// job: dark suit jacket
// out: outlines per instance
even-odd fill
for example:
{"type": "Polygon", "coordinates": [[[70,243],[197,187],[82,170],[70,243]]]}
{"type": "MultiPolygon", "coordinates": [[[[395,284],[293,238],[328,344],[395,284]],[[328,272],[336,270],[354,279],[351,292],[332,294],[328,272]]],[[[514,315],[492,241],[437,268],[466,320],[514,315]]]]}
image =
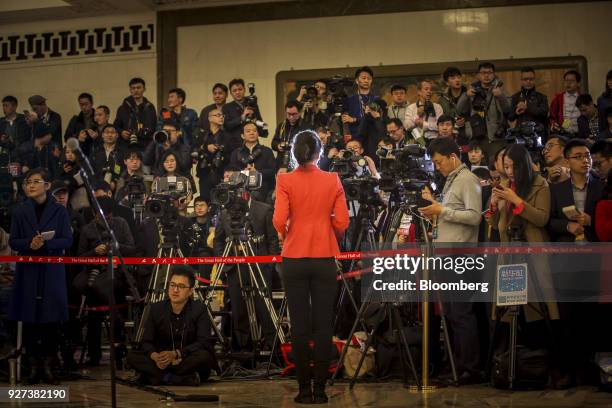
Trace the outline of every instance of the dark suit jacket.
{"type": "MultiPolygon", "coordinates": [[[[567,226],[570,221],[561,210],[565,207],[570,206],[575,204],[572,190],[571,178],[563,182],[550,185],[551,197],[551,209],[548,227],[552,241],[561,242],[574,242],[575,236],[567,231],[567,226]]],[[[595,208],[598,201],[602,198],[604,185],[601,181],[590,175],[588,183],[585,207],[585,212],[591,216],[591,225],[585,227],[585,238],[589,241],[594,242],[598,242],[599,240],[595,231],[595,208]]]]}
{"type": "MultiPolygon", "coordinates": [[[[184,336],[182,349],[179,344],[175,344],[175,347],[180,350],[181,356],[186,357],[195,352],[200,350],[209,351],[214,357],[214,352],[212,348],[211,327],[205,307],[202,302],[196,302],[191,299],[189,299],[183,310],[184,316],[184,336]]],[[[142,344],[143,351],[148,355],[154,352],[173,350],[172,336],[170,328],[170,320],[172,312],[170,301],[167,299],[163,301],[151,304],[150,312],[144,326],[144,332],[142,344]]]]}
{"type": "MultiPolygon", "coordinates": [[[[252,199],[250,203],[249,216],[254,238],[261,237],[262,241],[253,248],[257,255],[273,255],[281,253],[277,234],[272,223],[272,216],[273,210],[271,206],[262,202],[252,199]]],[[[226,244],[226,238],[231,236],[230,218],[227,210],[223,210],[220,216],[215,229],[214,246],[215,255],[221,256],[226,244]]]]}
{"type": "MultiPolygon", "coordinates": [[[[229,102],[222,107],[222,111],[225,116],[224,125],[225,130],[227,131],[235,137],[240,137],[243,123],[241,117],[244,110],[244,107],[236,101],[229,102]]],[[[263,121],[258,105],[254,110],[253,119],[263,121]]],[[[264,129],[258,128],[260,137],[268,137],[268,131],[264,129]]]]}

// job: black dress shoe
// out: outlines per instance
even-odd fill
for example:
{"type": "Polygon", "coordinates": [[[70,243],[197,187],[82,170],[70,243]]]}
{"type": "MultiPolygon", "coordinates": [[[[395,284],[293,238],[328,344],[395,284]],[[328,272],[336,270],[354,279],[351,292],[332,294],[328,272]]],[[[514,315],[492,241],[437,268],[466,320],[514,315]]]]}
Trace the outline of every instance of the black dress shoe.
{"type": "Polygon", "coordinates": [[[311,387],[310,381],[307,383],[303,383],[299,384],[299,393],[294,397],[294,401],[297,403],[304,404],[312,404],[313,402],[313,393],[311,387]]]}
{"type": "Polygon", "coordinates": [[[58,385],[60,384],[59,380],[55,376],[52,371],[51,363],[53,359],[52,357],[48,357],[43,360],[42,368],[42,372],[41,373],[43,382],[50,385],[58,385]]]}
{"type": "Polygon", "coordinates": [[[484,382],[479,374],[473,374],[465,371],[458,375],[457,381],[450,375],[441,376],[440,380],[445,383],[452,386],[458,386],[474,384],[480,384],[484,382]]]}

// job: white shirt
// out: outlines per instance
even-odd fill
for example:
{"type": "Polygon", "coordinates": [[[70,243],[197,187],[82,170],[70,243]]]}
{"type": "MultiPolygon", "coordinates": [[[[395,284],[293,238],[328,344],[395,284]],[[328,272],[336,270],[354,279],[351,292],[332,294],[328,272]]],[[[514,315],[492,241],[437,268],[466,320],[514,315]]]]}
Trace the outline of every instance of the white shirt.
{"type": "Polygon", "coordinates": [[[564,99],[563,116],[565,121],[565,119],[569,120],[570,126],[568,130],[575,133],[578,132],[578,127],[577,120],[580,115],[580,112],[578,108],[575,104],[579,93],[571,94],[565,91],[563,101],[564,99]]]}
{"type": "MultiPolygon", "coordinates": [[[[437,125],[437,121],[439,117],[443,114],[442,106],[436,103],[433,103],[435,114],[435,116],[429,116],[423,123],[424,138],[428,139],[432,139],[438,137],[437,125]]],[[[417,104],[412,102],[406,109],[405,117],[404,122],[404,126],[407,130],[416,127],[415,121],[419,117],[417,113],[418,111],[417,104]]]]}

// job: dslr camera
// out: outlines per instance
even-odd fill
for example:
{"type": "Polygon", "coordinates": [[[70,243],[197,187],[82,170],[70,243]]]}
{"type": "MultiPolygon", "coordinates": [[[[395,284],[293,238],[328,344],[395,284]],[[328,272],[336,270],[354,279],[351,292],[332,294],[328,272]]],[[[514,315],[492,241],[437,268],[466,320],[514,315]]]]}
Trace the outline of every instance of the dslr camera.
{"type": "Polygon", "coordinates": [[[197,160],[198,168],[203,170],[206,169],[220,169],[223,165],[225,159],[224,154],[225,146],[221,144],[216,144],[215,142],[214,146],[218,149],[213,153],[208,152],[205,143],[199,148],[192,151],[191,156],[193,159],[197,160]]]}
{"type": "Polygon", "coordinates": [[[256,95],[255,94],[255,84],[253,83],[249,83],[248,82],[247,87],[249,94],[248,96],[245,96],[244,101],[244,105],[245,107],[249,107],[253,109],[257,109],[258,100],[256,95]]]}
{"type": "Polygon", "coordinates": [[[359,168],[363,168],[367,166],[367,162],[363,156],[358,155],[354,153],[350,150],[344,150],[337,156],[332,160],[330,167],[330,171],[338,173],[338,174],[341,179],[346,178],[353,177],[356,175],[359,168]]]}

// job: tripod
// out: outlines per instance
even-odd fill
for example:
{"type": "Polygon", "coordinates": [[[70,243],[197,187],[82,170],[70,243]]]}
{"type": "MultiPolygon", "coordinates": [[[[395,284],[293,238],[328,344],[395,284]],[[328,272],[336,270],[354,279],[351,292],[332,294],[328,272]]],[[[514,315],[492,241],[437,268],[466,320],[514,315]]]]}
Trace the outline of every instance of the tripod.
{"type": "MultiPolygon", "coordinates": [[[[369,250],[374,250],[377,248],[376,241],[375,228],[371,220],[375,219],[376,211],[376,207],[367,203],[360,203],[360,207],[358,216],[359,230],[354,245],[352,245],[353,251],[360,251],[365,240],[367,243],[369,250]]],[[[343,304],[345,295],[347,295],[356,313],[359,311],[358,306],[345,278],[341,268],[340,267],[339,273],[342,283],[342,287],[335,310],[340,311],[343,304]]],[[[334,321],[334,327],[336,330],[339,319],[340,313],[336,313],[334,321]]],[[[348,270],[353,271],[356,263],[356,259],[352,259],[348,270]]]]}
{"type": "MultiPolygon", "coordinates": [[[[276,333],[281,342],[285,343],[285,337],[270,295],[270,291],[262,272],[260,265],[257,262],[252,264],[246,264],[246,269],[248,273],[247,279],[243,279],[242,271],[244,267],[237,263],[235,273],[237,273],[242,296],[245,302],[248,316],[250,336],[253,341],[255,352],[259,351],[262,330],[258,323],[255,303],[258,297],[262,300],[267,312],[271,319],[276,333]]],[[[237,257],[247,257],[256,256],[252,246],[256,243],[252,235],[247,218],[244,223],[232,221],[231,226],[240,225],[245,226],[239,229],[232,229],[231,234],[228,238],[221,257],[226,257],[231,254],[237,257]]],[[[217,273],[210,285],[204,300],[205,305],[209,308],[215,292],[217,290],[219,279],[227,263],[219,263],[217,269],[217,273]]]]}

